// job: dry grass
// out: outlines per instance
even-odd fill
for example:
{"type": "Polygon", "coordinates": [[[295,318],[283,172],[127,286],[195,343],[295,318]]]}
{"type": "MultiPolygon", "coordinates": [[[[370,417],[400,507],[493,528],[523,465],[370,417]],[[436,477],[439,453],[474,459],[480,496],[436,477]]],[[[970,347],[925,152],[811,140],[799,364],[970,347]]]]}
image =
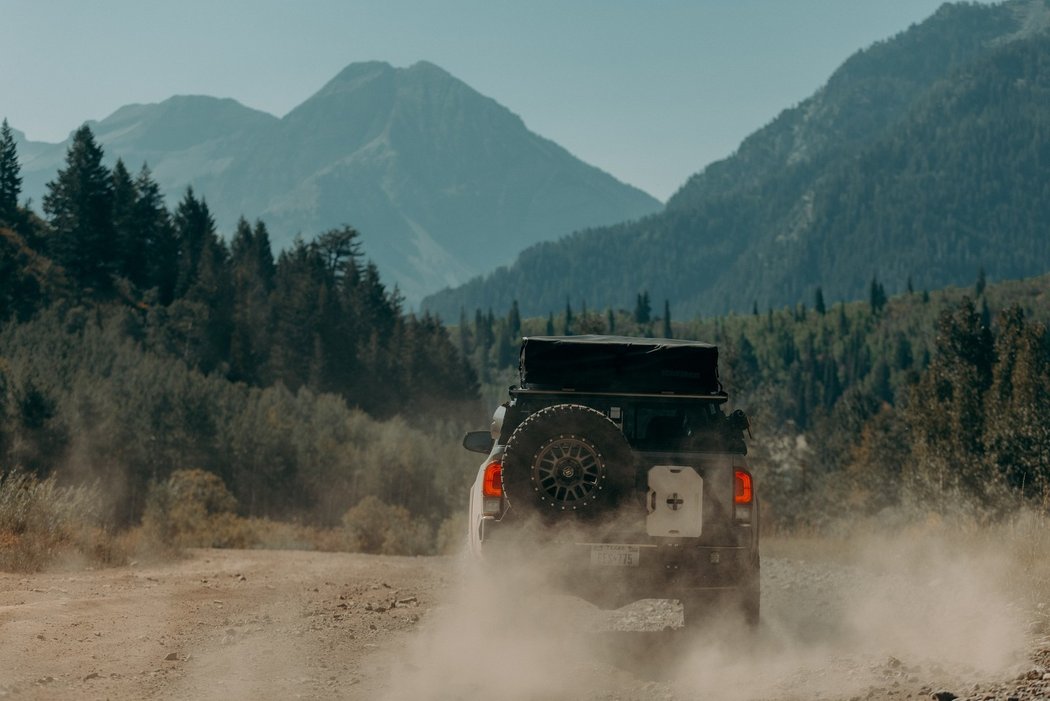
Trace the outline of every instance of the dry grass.
{"type": "Polygon", "coordinates": [[[40,479],[31,474],[15,469],[5,474],[0,481],[0,569],[11,571],[37,571],[61,564],[119,564],[127,559],[126,543],[107,528],[102,507],[104,501],[102,491],[97,485],[60,486],[54,477],[40,479]]]}
{"type": "Polygon", "coordinates": [[[403,509],[386,505],[374,498],[349,511],[344,527],[329,528],[236,515],[236,501],[216,475],[199,470],[177,470],[168,480],[152,486],[141,525],[119,533],[106,525],[104,492],[97,485],[60,486],[54,476],[42,479],[21,470],[13,470],[0,478],[0,570],[30,572],[55,568],[120,565],[132,559],[153,560],[175,558],[186,548],[296,549],[335,552],[353,551],[411,555],[453,551],[459,544],[464,527],[460,520],[450,519],[437,532],[415,520],[403,509]]]}

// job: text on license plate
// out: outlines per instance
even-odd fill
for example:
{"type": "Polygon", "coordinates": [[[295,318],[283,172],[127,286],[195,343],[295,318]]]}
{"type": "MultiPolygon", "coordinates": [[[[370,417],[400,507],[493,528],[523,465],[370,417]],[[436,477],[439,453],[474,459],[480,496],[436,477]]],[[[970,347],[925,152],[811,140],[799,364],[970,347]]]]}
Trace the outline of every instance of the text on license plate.
{"type": "Polygon", "coordinates": [[[590,562],[592,566],[638,566],[640,555],[640,546],[624,545],[594,544],[591,548],[590,562]]]}

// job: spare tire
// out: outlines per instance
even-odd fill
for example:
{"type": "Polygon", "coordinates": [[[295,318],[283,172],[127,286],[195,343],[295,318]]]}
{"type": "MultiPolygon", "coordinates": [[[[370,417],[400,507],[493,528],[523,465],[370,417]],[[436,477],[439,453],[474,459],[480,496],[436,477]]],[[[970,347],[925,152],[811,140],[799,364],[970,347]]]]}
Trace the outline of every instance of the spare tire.
{"type": "Polygon", "coordinates": [[[634,486],[633,456],[629,444],[618,426],[602,413],[582,405],[563,404],[547,407],[529,416],[513,432],[508,440],[503,458],[502,481],[511,508],[524,515],[530,512],[549,516],[566,513],[584,514],[615,506],[634,486]]]}

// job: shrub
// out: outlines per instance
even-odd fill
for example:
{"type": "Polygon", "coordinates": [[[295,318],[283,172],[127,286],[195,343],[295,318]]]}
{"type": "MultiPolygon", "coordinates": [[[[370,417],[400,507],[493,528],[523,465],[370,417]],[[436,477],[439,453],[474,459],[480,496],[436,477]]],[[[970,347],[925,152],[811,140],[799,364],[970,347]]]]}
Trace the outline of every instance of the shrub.
{"type": "Polygon", "coordinates": [[[413,519],[408,510],[400,506],[388,505],[375,496],[367,496],[345,513],[343,521],[347,534],[349,550],[377,554],[402,555],[413,555],[432,554],[434,547],[433,529],[424,521],[413,519]]]}
{"type": "Polygon", "coordinates": [[[245,522],[233,513],[237,505],[236,500],[217,475],[197,469],[176,470],[165,482],[152,484],[147,497],[142,526],[147,541],[152,545],[164,548],[200,547],[248,547],[254,544],[251,530],[245,522]]]}

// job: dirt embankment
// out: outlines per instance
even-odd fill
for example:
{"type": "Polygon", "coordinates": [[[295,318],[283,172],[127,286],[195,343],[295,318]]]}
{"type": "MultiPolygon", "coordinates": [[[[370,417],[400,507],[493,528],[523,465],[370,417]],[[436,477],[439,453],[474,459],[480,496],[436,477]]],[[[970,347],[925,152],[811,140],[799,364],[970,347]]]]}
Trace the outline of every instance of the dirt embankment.
{"type": "Polygon", "coordinates": [[[1038,634],[1038,614],[1005,597],[995,580],[963,565],[901,570],[882,562],[864,566],[765,555],[763,566],[764,623],[756,635],[747,632],[735,621],[714,621],[701,636],[681,631],[677,605],[646,600],[616,612],[599,611],[578,600],[545,594],[529,575],[496,589],[479,583],[460,562],[447,558],[405,558],[281,551],[196,551],[180,562],[105,570],[0,577],[0,699],[477,699],[846,699],[966,698],[1029,699],[1050,697],[1049,641],[1038,634]]]}

